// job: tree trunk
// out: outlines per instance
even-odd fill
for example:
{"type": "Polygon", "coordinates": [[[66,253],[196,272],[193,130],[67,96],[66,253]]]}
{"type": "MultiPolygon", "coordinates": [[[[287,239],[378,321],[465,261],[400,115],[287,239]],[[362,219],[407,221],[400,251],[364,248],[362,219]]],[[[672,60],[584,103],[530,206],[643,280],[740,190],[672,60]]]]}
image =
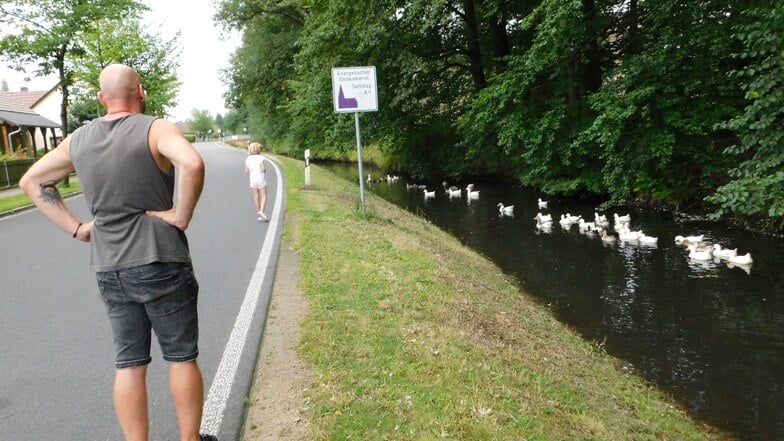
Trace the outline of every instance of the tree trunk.
{"type": "Polygon", "coordinates": [[[587,23],[587,40],[588,38],[587,57],[588,61],[583,70],[583,84],[586,94],[590,94],[597,91],[601,87],[602,81],[602,71],[600,62],[598,37],[595,30],[599,28],[596,23],[596,11],[595,0],[583,0],[583,4],[584,16],[587,23]]]}
{"type": "Polygon", "coordinates": [[[479,33],[475,10],[474,0],[463,0],[463,7],[467,48],[469,61],[469,68],[473,81],[475,89],[480,90],[486,87],[486,81],[482,59],[481,50],[479,39],[479,33]]]}
{"type": "Polygon", "coordinates": [[[511,50],[506,29],[507,13],[504,1],[499,6],[498,10],[494,13],[491,19],[490,30],[493,43],[494,53],[494,64],[499,72],[506,70],[507,62],[503,59],[510,54],[511,50]]]}

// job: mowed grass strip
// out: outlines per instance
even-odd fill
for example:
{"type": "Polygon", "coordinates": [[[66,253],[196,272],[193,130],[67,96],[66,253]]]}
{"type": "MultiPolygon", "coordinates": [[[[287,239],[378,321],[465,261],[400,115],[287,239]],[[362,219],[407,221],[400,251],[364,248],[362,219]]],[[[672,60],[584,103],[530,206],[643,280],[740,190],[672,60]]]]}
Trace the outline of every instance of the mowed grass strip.
{"type": "Polygon", "coordinates": [[[315,377],[307,395],[313,439],[406,440],[454,439],[475,440],[681,440],[730,439],[728,435],[688,418],[667,396],[638,377],[621,370],[622,363],[579,337],[488,260],[439,229],[368,192],[366,196],[367,216],[361,215],[358,187],[312,164],[312,187],[304,187],[304,162],[279,157],[285,169],[287,190],[286,240],[300,255],[303,291],[311,306],[302,321],[303,333],[297,352],[314,367],[315,377]]]}

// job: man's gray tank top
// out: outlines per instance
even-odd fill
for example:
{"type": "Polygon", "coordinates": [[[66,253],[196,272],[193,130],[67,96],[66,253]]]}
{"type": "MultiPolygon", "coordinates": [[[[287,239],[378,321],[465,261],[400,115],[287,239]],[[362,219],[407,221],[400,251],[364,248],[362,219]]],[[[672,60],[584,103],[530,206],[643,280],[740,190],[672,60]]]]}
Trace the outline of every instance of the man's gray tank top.
{"type": "Polygon", "coordinates": [[[75,166],[87,205],[96,222],[91,233],[91,269],[97,272],[126,269],[154,262],[191,262],[187,240],[184,232],[160,219],[146,215],[147,210],[163,211],[172,208],[175,172],[173,166],[169,173],[163,173],[153,159],[148,142],[148,134],[155,117],[137,113],[112,120],[96,119],[73,132],[70,143],[70,155],[75,166]]]}

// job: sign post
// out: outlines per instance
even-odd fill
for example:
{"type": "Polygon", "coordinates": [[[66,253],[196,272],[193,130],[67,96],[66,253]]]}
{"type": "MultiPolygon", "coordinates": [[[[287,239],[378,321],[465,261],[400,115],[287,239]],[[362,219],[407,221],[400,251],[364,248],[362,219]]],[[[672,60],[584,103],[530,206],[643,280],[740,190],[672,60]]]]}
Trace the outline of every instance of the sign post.
{"type": "Polygon", "coordinates": [[[332,90],[334,109],[336,113],[355,113],[355,119],[358,167],[359,175],[360,197],[363,215],[366,215],[364,188],[361,137],[359,121],[359,112],[378,111],[376,73],[375,66],[367,66],[365,67],[345,67],[332,69],[332,90]]]}
{"type": "Polygon", "coordinates": [[[310,175],[310,168],[309,163],[310,153],[310,149],[306,149],[304,153],[305,163],[305,184],[306,186],[310,186],[311,182],[310,175]]]}

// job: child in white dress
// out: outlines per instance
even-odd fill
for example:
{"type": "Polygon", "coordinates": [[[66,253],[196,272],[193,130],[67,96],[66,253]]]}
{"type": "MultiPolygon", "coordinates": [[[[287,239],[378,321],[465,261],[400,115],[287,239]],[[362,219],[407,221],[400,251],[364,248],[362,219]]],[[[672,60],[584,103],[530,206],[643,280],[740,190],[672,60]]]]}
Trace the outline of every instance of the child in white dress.
{"type": "Polygon", "coordinates": [[[244,172],[249,175],[250,184],[250,188],[253,194],[255,206],[257,213],[257,219],[260,221],[269,221],[264,212],[266,205],[267,195],[266,180],[265,176],[266,172],[266,167],[264,163],[264,158],[261,154],[262,147],[260,143],[254,142],[248,146],[248,156],[245,161],[245,167],[244,172]]]}

